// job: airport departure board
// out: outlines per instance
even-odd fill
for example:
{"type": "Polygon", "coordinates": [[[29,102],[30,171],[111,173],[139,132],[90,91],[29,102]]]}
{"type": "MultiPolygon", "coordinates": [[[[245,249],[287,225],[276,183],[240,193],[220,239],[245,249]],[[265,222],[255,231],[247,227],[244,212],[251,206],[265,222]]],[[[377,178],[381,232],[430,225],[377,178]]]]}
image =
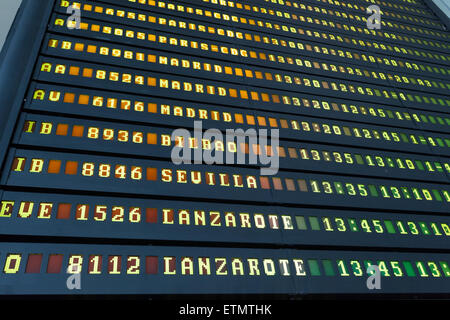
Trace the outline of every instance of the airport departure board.
{"type": "Polygon", "coordinates": [[[349,294],[450,295],[450,33],[423,0],[358,0],[354,1],[284,0],[96,0],[24,0],[2,54],[0,143],[0,295],[54,294],[59,295],[97,295],[270,294],[294,296],[326,294],[349,294]],[[369,28],[368,6],[376,5],[381,9],[378,28],[369,28]],[[69,285],[75,275],[82,286],[69,285]]]}

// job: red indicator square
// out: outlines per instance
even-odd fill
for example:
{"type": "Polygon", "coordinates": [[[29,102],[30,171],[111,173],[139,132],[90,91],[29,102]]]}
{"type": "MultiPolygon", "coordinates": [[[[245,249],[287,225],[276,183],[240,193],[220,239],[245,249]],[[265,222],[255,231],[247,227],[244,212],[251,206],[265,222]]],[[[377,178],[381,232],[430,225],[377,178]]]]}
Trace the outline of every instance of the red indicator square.
{"type": "Polygon", "coordinates": [[[265,146],[264,150],[267,156],[273,156],[274,153],[273,150],[272,146],[265,146]]]}
{"type": "Polygon", "coordinates": [[[78,99],[78,103],[84,105],[90,104],[89,103],[89,96],[87,95],[80,95],[78,99]]]}
{"type": "Polygon", "coordinates": [[[264,117],[258,116],[258,118],[257,116],[258,124],[262,126],[266,126],[267,125],[266,120],[264,117]]]}
{"type": "Polygon", "coordinates": [[[77,205],[76,214],[76,219],[79,220],[87,220],[89,215],[89,205],[82,204],[78,204],[80,205],[77,205]]]}
{"type": "Polygon", "coordinates": [[[29,254],[25,273],[40,273],[41,266],[42,260],[42,254],[29,254]]]}
{"type": "Polygon", "coordinates": [[[84,44],[82,43],[76,43],[74,49],[75,47],[75,51],[83,51],[84,49],[84,44]]]}
{"type": "Polygon", "coordinates": [[[20,158],[16,157],[15,159],[14,157],[13,163],[11,169],[13,171],[23,171],[25,167],[26,158],[20,158]]]}
{"type": "Polygon", "coordinates": [[[75,66],[70,66],[69,70],[69,74],[73,76],[78,76],[79,74],[80,68],[75,66]]]}
{"type": "Polygon", "coordinates": [[[255,120],[254,116],[250,115],[246,115],[246,119],[248,124],[251,125],[255,125],[255,120]]]}
{"type": "Polygon", "coordinates": [[[157,144],[157,135],[154,133],[147,133],[147,143],[149,144],[153,144],[153,145],[157,144]]]}
{"type": "Polygon", "coordinates": [[[221,185],[229,185],[229,178],[228,174],[222,174],[224,175],[220,175],[220,181],[221,185]]]}
{"type": "Polygon", "coordinates": [[[155,103],[148,103],[148,112],[152,113],[156,113],[157,111],[157,104],[155,103]]]}
{"type": "Polygon", "coordinates": [[[47,268],[47,273],[60,273],[61,271],[62,266],[63,256],[62,254],[51,254],[49,257],[47,268]]]}
{"type": "Polygon", "coordinates": [[[127,261],[127,274],[139,274],[140,272],[140,257],[136,256],[128,256],[127,261]]]}
{"type": "Polygon", "coordinates": [[[207,257],[200,257],[199,260],[199,274],[202,275],[210,275],[210,271],[208,267],[207,267],[209,264],[208,260],[210,259],[207,257]]]}
{"type": "Polygon", "coordinates": [[[33,133],[35,131],[36,127],[36,122],[34,121],[26,121],[23,128],[23,132],[29,133],[33,133]]]}
{"type": "MultiPolygon", "coordinates": [[[[92,24],[91,27],[91,31],[98,32],[100,31],[100,26],[96,24],[92,24]]],[[[95,53],[96,48],[95,46],[90,46],[92,47],[88,50],[92,50],[87,52],[94,53],[95,53]]]]}
{"type": "Polygon", "coordinates": [[[158,272],[158,257],[156,256],[147,256],[146,259],[146,273],[149,274],[157,274],[158,272]]]}
{"type": "Polygon", "coordinates": [[[157,208],[146,208],[146,222],[149,223],[157,223],[157,218],[158,220],[157,213],[157,208]]]}
{"type": "Polygon", "coordinates": [[[148,77],[147,80],[147,85],[150,86],[154,86],[152,87],[156,86],[156,78],[152,77],[148,77]]]}
{"type": "Polygon", "coordinates": [[[242,153],[249,154],[249,145],[246,143],[241,143],[240,146],[240,150],[242,153]]]}
{"type": "Polygon", "coordinates": [[[57,215],[56,219],[68,219],[70,218],[71,204],[59,204],[58,206],[57,215]]]}
{"type": "Polygon", "coordinates": [[[83,68],[83,74],[82,72],[83,77],[86,77],[91,78],[93,74],[93,69],[89,68],[83,68]]]}
{"type": "Polygon", "coordinates": [[[286,158],[286,153],[284,147],[276,147],[278,148],[277,151],[277,152],[279,156],[284,158],[285,156],[286,158]]]}

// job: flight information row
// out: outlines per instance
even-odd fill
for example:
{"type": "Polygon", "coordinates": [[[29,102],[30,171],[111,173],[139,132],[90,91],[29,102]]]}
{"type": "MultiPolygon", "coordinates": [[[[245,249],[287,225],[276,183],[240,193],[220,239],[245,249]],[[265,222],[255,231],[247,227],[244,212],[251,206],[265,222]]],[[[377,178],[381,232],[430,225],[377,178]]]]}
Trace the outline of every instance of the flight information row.
{"type": "Polygon", "coordinates": [[[388,86],[421,91],[450,96],[450,82],[416,75],[411,75],[400,73],[383,72],[376,69],[369,69],[340,64],[331,64],[311,59],[297,59],[292,62],[296,73],[292,72],[293,66],[282,62],[265,64],[280,67],[285,70],[277,70],[234,63],[224,62],[211,59],[187,57],[183,55],[126,46],[120,46],[98,41],[87,41],[74,38],[51,35],[46,38],[47,47],[41,53],[66,58],[71,58],[121,66],[136,69],[164,72],[173,74],[188,75],[238,83],[249,83],[255,86],[272,87],[288,90],[292,90],[292,84],[326,89],[338,85],[327,77],[344,79],[338,82],[347,84],[347,80],[367,82],[377,85],[388,86]],[[316,76],[307,75],[308,73],[316,76]]]}
{"type": "Polygon", "coordinates": [[[449,48],[448,35],[444,31],[441,38],[434,39],[418,38],[417,35],[393,33],[385,30],[369,30],[364,23],[359,26],[342,24],[337,21],[325,20],[323,16],[315,17],[307,17],[295,15],[296,19],[291,15],[286,14],[282,16],[280,24],[276,21],[265,20],[264,14],[257,13],[257,21],[247,16],[233,15],[217,10],[211,11],[200,8],[192,8],[179,13],[178,10],[173,10],[176,6],[172,4],[172,10],[161,6],[151,7],[151,11],[138,10],[114,5],[103,5],[97,2],[84,0],[80,2],[76,1],[71,2],[62,0],[56,8],[58,12],[65,13],[67,7],[71,5],[80,9],[82,15],[89,18],[100,19],[113,22],[112,18],[115,19],[120,18],[124,24],[146,27],[157,28],[161,26],[181,28],[186,32],[190,30],[197,30],[206,34],[212,34],[216,36],[225,36],[226,42],[231,40],[227,38],[235,38],[238,34],[249,30],[285,36],[298,39],[312,38],[314,34],[326,34],[326,39],[322,36],[317,40],[327,43],[338,41],[344,46],[355,47],[365,47],[370,48],[377,43],[386,45],[391,44],[405,49],[410,48],[422,49],[424,45],[436,55],[446,55],[449,48]],[[201,25],[197,22],[207,22],[207,25],[201,25]],[[174,14],[180,16],[175,18],[174,14]]]}
{"type": "Polygon", "coordinates": [[[282,66],[285,61],[301,59],[305,56],[317,59],[326,59],[328,64],[341,63],[377,68],[381,66],[387,70],[410,73],[445,79],[449,72],[448,65],[436,64],[429,56],[425,55],[423,60],[419,61],[406,57],[387,56],[384,52],[380,54],[358,50],[350,50],[339,46],[318,44],[313,42],[275,41],[271,43],[267,37],[258,37],[254,43],[227,43],[214,38],[210,40],[202,38],[195,34],[188,36],[176,34],[169,32],[126,26],[84,18],[80,25],[80,29],[66,29],[66,22],[67,16],[59,15],[54,15],[50,28],[51,32],[63,33],[70,36],[86,36],[98,40],[99,34],[105,40],[138,46],[172,51],[181,47],[194,55],[237,62],[242,61],[247,63],[263,65],[275,62],[282,66]]]}
{"type": "MultiPolygon", "coordinates": [[[[209,155],[220,164],[224,158],[234,161],[233,163],[257,166],[264,166],[264,161],[276,156],[279,168],[304,171],[325,172],[352,175],[361,175],[378,177],[383,176],[394,178],[450,183],[450,159],[397,152],[389,152],[350,147],[343,147],[332,144],[317,144],[318,140],[312,139],[312,143],[285,141],[274,141],[274,133],[270,131],[263,131],[264,125],[258,125],[259,129],[233,130],[233,135],[229,135],[229,130],[211,132],[210,128],[204,128],[201,122],[194,128],[199,131],[178,130],[156,127],[68,118],[24,114],[21,119],[13,143],[20,145],[78,150],[94,151],[142,157],[150,157],[171,160],[176,149],[180,148],[186,160],[193,159],[198,152],[209,155]]],[[[264,119],[258,119],[260,124],[264,119]]]]}
{"type": "MultiPolygon", "coordinates": [[[[217,105],[140,95],[63,86],[56,84],[48,84],[32,82],[25,104],[25,109],[54,112],[72,115],[93,116],[99,118],[118,119],[142,123],[157,124],[164,123],[170,126],[193,127],[193,120],[200,120],[208,127],[225,129],[230,126],[245,128],[251,128],[257,125],[269,124],[270,127],[282,129],[289,128],[290,119],[297,120],[285,114],[291,110],[273,109],[275,113],[243,108],[217,105]]],[[[450,118],[447,114],[412,110],[392,106],[388,107],[374,104],[357,104],[353,101],[340,99],[326,99],[309,95],[304,95],[301,100],[300,109],[302,115],[364,123],[392,127],[398,130],[405,128],[414,130],[433,131],[446,134],[450,133],[450,118]]]]}
{"type": "MultiPolygon", "coordinates": [[[[421,3],[421,8],[414,7],[411,3],[399,6],[391,1],[364,1],[358,4],[358,1],[347,2],[328,0],[324,1],[320,0],[291,1],[277,0],[264,0],[263,4],[273,6],[274,9],[298,10],[305,11],[306,9],[311,12],[323,13],[327,11],[329,15],[342,16],[348,15],[350,19],[358,21],[358,15],[362,19],[367,16],[367,8],[371,5],[379,5],[381,14],[381,27],[393,25],[396,28],[400,28],[406,24],[411,24],[441,31],[444,30],[444,26],[440,20],[425,6],[421,3]],[[398,22],[399,26],[395,26],[398,22]],[[386,20],[385,24],[382,23],[386,20]]],[[[212,0],[202,0],[203,3],[208,3],[224,5],[224,1],[212,0]]],[[[234,1],[228,1],[230,4],[234,1]]]]}
{"type": "Polygon", "coordinates": [[[26,150],[11,148],[8,157],[1,182],[4,186],[39,188],[39,189],[91,191],[109,193],[174,197],[182,197],[192,199],[212,199],[245,202],[249,201],[270,204],[327,205],[336,207],[353,208],[366,208],[392,210],[405,210],[411,212],[432,211],[438,213],[448,213],[448,204],[450,200],[449,184],[426,183],[380,178],[370,178],[352,177],[345,175],[308,173],[279,170],[273,160],[264,168],[273,175],[267,175],[261,170],[220,165],[202,165],[176,164],[166,161],[149,160],[75,153],[58,153],[30,149],[26,150]]]}
{"type": "Polygon", "coordinates": [[[242,4],[231,1],[222,5],[213,2],[197,0],[193,1],[180,1],[186,3],[159,0],[148,2],[126,0],[114,1],[108,0],[110,4],[162,13],[184,17],[186,13],[199,20],[212,21],[207,18],[215,18],[218,23],[223,23],[230,20],[235,22],[240,20],[244,23],[249,22],[253,25],[267,23],[273,23],[282,22],[297,25],[302,24],[326,30],[331,26],[336,26],[340,32],[356,32],[385,37],[389,35],[395,36],[398,32],[435,40],[447,41],[450,37],[439,24],[438,29],[431,24],[437,21],[427,20],[427,27],[417,25],[399,24],[387,18],[385,12],[380,9],[382,17],[380,23],[381,30],[395,33],[394,35],[387,33],[381,35],[367,29],[367,14],[349,14],[343,11],[321,9],[315,6],[313,7],[304,3],[288,9],[259,3],[260,2],[242,4]],[[255,21],[255,18],[265,19],[255,21]]]}
{"type": "MultiPolygon", "coordinates": [[[[164,97],[168,95],[185,99],[209,103],[217,103],[261,110],[278,111],[280,105],[290,106],[288,112],[301,113],[302,100],[299,96],[284,95],[288,92],[265,89],[258,89],[253,87],[240,85],[230,85],[224,82],[201,80],[195,78],[179,77],[154,72],[141,71],[129,73],[129,69],[121,68],[113,68],[66,60],[51,60],[47,58],[41,58],[35,74],[37,79],[56,83],[67,82],[75,83],[81,86],[96,87],[117,91],[141,94],[151,94],[157,96],[164,97]]],[[[384,134],[385,128],[372,126],[373,130],[369,130],[360,125],[351,125],[346,128],[331,129],[334,125],[339,127],[341,123],[329,119],[325,124],[317,124],[313,131],[305,129],[313,134],[325,134],[370,139],[374,147],[385,139],[391,143],[398,143],[403,147],[412,151],[424,149],[424,151],[429,152],[429,147],[433,147],[433,151],[443,155],[449,154],[450,140],[445,134],[428,134],[424,136],[419,132],[412,132],[404,129],[400,133],[390,129],[384,134]]],[[[291,116],[297,118],[299,122],[305,121],[307,117],[291,116]]],[[[300,131],[300,125],[293,129],[300,131]]]]}

